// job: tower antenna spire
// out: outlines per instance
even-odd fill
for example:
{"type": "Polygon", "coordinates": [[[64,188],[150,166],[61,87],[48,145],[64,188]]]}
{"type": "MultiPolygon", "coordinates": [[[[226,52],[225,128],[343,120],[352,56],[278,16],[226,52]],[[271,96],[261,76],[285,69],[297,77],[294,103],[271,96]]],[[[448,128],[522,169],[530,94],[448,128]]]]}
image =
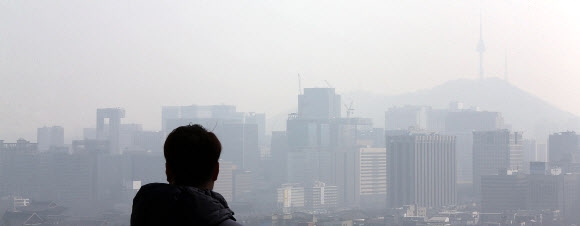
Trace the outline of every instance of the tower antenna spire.
{"type": "Polygon", "coordinates": [[[480,3],[480,38],[477,47],[477,51],[479,54],[479,74],[480,80],[483,80],[484,78],[483,59],[483,55],[485,51],[485,47],[483,39],[482,24],[482,11],[481,0],[480,3]]]}
{"type": "Polygon", "coordinates": [[[505,51],[504,72],[504,79],[507,83],[509,81],[508,78],[508,57],[507,48],[505,51]]]}

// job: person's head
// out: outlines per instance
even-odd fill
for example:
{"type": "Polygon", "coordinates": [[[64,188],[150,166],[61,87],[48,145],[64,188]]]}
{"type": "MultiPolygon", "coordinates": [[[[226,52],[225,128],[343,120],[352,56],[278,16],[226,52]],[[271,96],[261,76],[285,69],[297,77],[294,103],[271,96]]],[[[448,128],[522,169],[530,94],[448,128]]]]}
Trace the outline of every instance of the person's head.
{"type": "Polygon", "coordinates": [[[166,171],[167,179],[170,184],[192,186],[213,189],[213,183],[217,178],[219,171],[219,166],[218,162],[221,152],[221,144],[215,134],[207,130],[201,125],[196,124],[192,125],[182,126],[175,129],[170,133],[166,139],[164,146],[164,154],[166,161],[166,171]]]}

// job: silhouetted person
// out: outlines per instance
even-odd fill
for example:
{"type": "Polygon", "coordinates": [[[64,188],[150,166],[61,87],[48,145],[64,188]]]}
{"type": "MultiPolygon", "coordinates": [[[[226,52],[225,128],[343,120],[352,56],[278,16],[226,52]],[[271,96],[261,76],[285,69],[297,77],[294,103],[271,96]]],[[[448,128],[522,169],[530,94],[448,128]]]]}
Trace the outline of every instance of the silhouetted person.
{"type": "Polygon", "coordinates": [[[178,127],[168,135],[164,145],[164,154],[166,161],[166,174],[169,184],[161,183],[147,184],[140,189],[133,201],[131,220],[131,225],[135,226],[146,225],[199,225],[240,226],[235,220],[233,211],[228,206],[222,195],[212,191],[219,174],[219,165],[218,160],[221,153],[221,143],[215,135],[198,124],[178,127]]]}

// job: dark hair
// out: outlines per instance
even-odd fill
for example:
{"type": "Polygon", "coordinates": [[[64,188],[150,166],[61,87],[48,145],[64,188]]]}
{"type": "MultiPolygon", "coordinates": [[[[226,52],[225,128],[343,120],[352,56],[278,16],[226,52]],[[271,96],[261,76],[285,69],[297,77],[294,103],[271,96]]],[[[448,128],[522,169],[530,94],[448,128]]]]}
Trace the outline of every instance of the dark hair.
{"type": "Polygon", "coordinates": [[[166,139],[164,146],[164,154],[167,166],[171,171],[173,175],[173,182],[178,185],[197,186],[203,185],[211,180],[217,163],[220,156],[222,147],[220,142],[214,133],[207,130],[199,124],[178,127],[171,132],[166,139]]]}

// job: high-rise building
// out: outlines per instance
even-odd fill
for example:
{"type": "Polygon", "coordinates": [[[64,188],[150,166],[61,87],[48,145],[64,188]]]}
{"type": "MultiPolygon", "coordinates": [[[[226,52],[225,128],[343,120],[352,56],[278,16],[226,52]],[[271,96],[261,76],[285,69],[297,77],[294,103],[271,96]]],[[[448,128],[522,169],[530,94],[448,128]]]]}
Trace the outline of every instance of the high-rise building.
{"type": "Polygon", "coordinates": [[[65,146],[64,145],[64,128],[59,126],[45,127],[47,126],[40,128],[37,129],[37,136],[38,150],[42,152],[50,150],[52,148],[56,148],[65,146]]]}
{"type": "Polygon", "coordinates": [[[502,114],[495,112],[477,111],[475,110],[463,109],[460,103],[452,103],[450,107],[449,112],[446,116],[445,125],[445,130],[444,134],[454,136],[456,137],[457,163],[457,177],[458,183],[465,184],[472,184],[473,182],[473,131],[488,131],[502,129],[504,126],[502,114]]]}
{"type": "Polygon", "coordinates": [[[303,209],[305,206],[305,191],[304,187],[298,184],[283,184],[281,187],[277,188],[277,203],[284,213],[290,213],[299,210],[303,209]]]}
{"type": "Polygon", "coordinates": [[[563,215],[565,222],[571,223],[580,221],[580,217],[577,213],[580,206],[580,174],[563,174],[558,170],[551,170],[549,173],[546,169],[546,163],[534,162],[531,167],[533,174],[522,174],[512,170],[502,170],[496,175],[483,175],[481,182],[481,200],[482,212],[493,213],[500,213],[506,211],[526,210],[535,211],[541,211],[545,210],[556,211],[563,215]]]}
{"type": "Polygon", "coordinates": [[[319,210],[323,209],[336,208],[338,204],[338,191],[337,186],[333,186],[327,185],[323,182],[317,180],[313,185],[308,187],[307,191],[305,191],[305,201],[306,207],[312,210],[319,210]]]}
{"type": "Polygon", "coordinates": [[[375,131],[374,131],[372,119],[366,118],[353,117],[351,118],[342,118],[332,119],[330,122],[329,144],[331,149],[353,150],[357,150],[360,146],[366,147],[375,146],[375,131]]]}
{"type": "Polygon", "coordinates": [[[39,178],[39,176],[47,172],[38,171],[39,161],[39,153],[37,149],[37,143],[32,143],[24,139],[20,139],[13,143],[5,143],[0,140],[0,195],[7,196],[5,195],[33,196],[36,189],[39,189],[36,183],[39,178]]]}
{"type": "Polygon", "coordinates": [[[360,166],[360,161],[357,161],[358,152],[354,151],[339,151],[334,153],[333,152],[334,168],[333,170],[334,174],[333,182],[338,188],[338,200],[341,206],[345,206],[346,207],[351,206],[355,207],[360,205],[360,183],[356,183],[360,180],[360,176],[357,172],[360,166]]]}
{"type": "Polygon", "coordinates": [[[244,118],[244,113],[236,111],[236,107],[231,105],[209,105],[205,106],[199,105],[193,105],[189,106],[162,106],[162,130],[166,136],[174,129],[180,126],[192,124],[199,124],[211,130],[227,123],[242,123],[244,118]]]}
{"type": "Polygon", "coordinates": [[[248,112],[245,118],[245,123],[248,124],[255,124],[257,125],[258,143],[260,146],[264,146],[267,143],[266,138],[266,115],[263,113],[248,112]]]}
{"type": "Polygon", "coordinates": [[[436,134],[409,133],[405,135],[387,136],[387,185],[388,203],[390,207],[400,207],[404,205],[415,204],[424,207],[437,207],[454,204],[456,203],[456,180],[455,137],[436,134]]]}
{"type": "Polygon", "coordinates": [[[287,122],[287,137],[289,146],[294,150],[299,149],[310,148],[323,147],[325,148],[330,146],[330,120],[326,119],[317,120],[311,119],[306,119],[302,118],[297,114],[294,113],[289,115],[287,122]]]}
{"type": "Polygon", "coordinates": [[[446,120],[445,130],[449,132],[461,132],[484,131],[488,131],[500,129],[504,127],[504,120],[500,112],[495,112],[479,111],[469,110],[462,111],[448,112],[446,120]]]}
{"type": "Polygon", "coordinates": [[[534,210],[544,210],[549,209],[556,210],[560,210],[567,222],[578,222],[580,218],[578,214],[578,210],[580,207],[580,174],[560,174],[555,172],[544,175],[529,175],[528,201],[528,205],[527,209],[534,210]]]}
{"type": "Polygon", "coordinates": [[[301,118],[306,119],[324,119],[341,118],[341,96],[336,94],[334,88],[304,88],[304,94],[300,94],[298,97],[298,114],[301,118]]]}
{"type": "Polygon", "coordinates": [[[230,162],[224,161],[220,161],[219,164],[220,164],[219,169],[219,175],[217,180],[214,185],[214,190],[219,193],[225,198],[227,202],[232,202],[233,200],[233,188],[234,190],[233,183],[234,177],[233,173],[236,168],[236,166],[230,162]]]}
{"type": "Polygon", "coordinates": [[[192,124],[199,124],[211,131],[215,133],[222,143],[223,150],[222,155],[222,160],[231,162],[241,168],[256,171],[255,167],[260,166],[260,146],[265,138],[265,114],[237,112],[236,106],[228,105],[192,105],[188,106],[166,106],[162,107],[162,131],[166,136],[174,129],[180,126],[192,124]]]}
{"type": "Polygon", "coordinates": [[[163,150],[163,145],[165,140],[162,132],[150,131],[138,131],[140,132],[136,132],[133,136],[133,145],[134,145],[141,150],[149,152],[162,152],[163,150]]]}
{"type": "Polygon", "coordinates": [[[127,161],[125,165],[127,169],[127,179],[131,181],[140,181],[143,185],[151,183],[161,183],[166,182],[165,167],[165,159],[161,151],[157,151],[155,152],[132,152],[124,153],[124,159],[127,161]]]}
{"type": "Polygon", "coordinates": [[[559,165],[562,164],[569,163],[575,159],[580,157],[580,136],[573,132],[567,131],[569,132],[563,132],[551,134],[549,137],[548,146],[548,155],[550,163],[559,165]]]}
{"type": "Polygon", "coordinates": [[[121,152],[130,151],[143,151],[138,149],[135,144],[135,137],[138,133],[143,132],[142,125],[140,124],[122,124],[120,125],[119,134],[119,147],[121,151],[121,152]]]}
{"type": "Polygon", "coordinates": [[[428,119],[428,113],[431,109],[431,107],[421,106],[406,106],[402,107],[393,107],[388,109],[385,113],[385,130],[396,130],[419,129],[427,129],[428,119]]]}
{"type": "Polygon", "coordinates": [[[530,173],[529,169],[530,164],[537,161],[537,147],[536,140],[532,139],[525,139],[523,142],[523,166],[524,166],[522,170],[524,173],[530,173]]]}
{"type": "Polygon", "coordinates": [[[120,141],[120,136],[121,118],[125,118],[125,110],[120,108],[103,108],[101,109],[97,109],[97,113],[96,138],[99,140],[109,140],[109,152],[113,154],[121,154],[120,146],[119,139],[120,141]],[[108,127],[108,130],[105,129],[108,127]]]}
{"type": "Polygon", "coordinates": [[[334,164],[333,167],[334,177],[333,182],[338,188],[338,200],[341,206],[356,207],[372,209],[386,208],[387,175],[386,174],[387,169],[386,148],[368,148],[364,147],[354,151],[341,151],[333,153],[334,164]]]}
{"type": "Polygon", "coordinates": [[[387,182],[387,152],[385,148],[361,148],[356,153],[356,163],[357,165],[355,175],[356,196],[360,196],[360,206],[376,208],[377,209],[382,209],[386,208],[387,182]]]}
{"type": "Polygon", "coordinates": [[[287,182],[292,183],[300,183],[306,186],[312,184],[316,181],[326,181],[333,184],[334,173],[332,170],[333,153],[328,151],[318,151],[315,149],[301,149],[303,150],[292,151],[287,154],[287,182]]]}
{"type": "Polygon", "coordinates": [[[266,173],[271,182],[276,185],[285,183],[287,174],[287,157],[289,150],[288,139],[285,131],[272,131],[271,142],[271,157],[268,163],[268,169],[266,173]]]}
{"type": "Polygon", "coordinates": [[[233,123],[228,123],[221,126],[213,131],[221,142],[222,146],[222,153],[221,158],[225,161],[231,162],[242,169],[257,171],[257,168],[261,166],[260,161],[259,137],[257,124],[233,123]]]}
{"type": "Polygon", "coordinates": [[[482,212],[489,213],[500,213],[504,211],[513,210],[525,209],[527,204],[527,199],[528,179],[525,175],[509,170],[504,170],[494,175],[481,175],[481,204],[482,212]]]}
{"type": "Polygon", "coordinates": [[[233,187],[233,200],[236,202],[248,202],[252,200],[252,196],[254,185],[255,183],[253,179],[254,175],[251,171],[243,170],[235,170],[233,176],[234,176],[233,187]]]}
{"type": "Polygon", "coordinates": [[[519,170],[523,169],[523,141],[521,132],[512,132],[505,130],[485,131],[477,131],[473,132],[473,183],[474,191],[479,194],[481,187],[481,176],[486,175],[497,175],[500,170],[519,170]]]}
{"type": "Polygon", "coordinates": [[[259,132],[265,132],[265,115],[263,114],[250,112],[251,113],[239,112],[236,110],[236,106],[230,105],[192,105],[188,106],[162,106],[162,130],[166,137],[173,129],[174,129],[180,126],[191,124],[199,124],[211,130],[217,129],[218,128],[225,124],[238,124],[242,123],[249,124],[257,124],[259,132]]]}

